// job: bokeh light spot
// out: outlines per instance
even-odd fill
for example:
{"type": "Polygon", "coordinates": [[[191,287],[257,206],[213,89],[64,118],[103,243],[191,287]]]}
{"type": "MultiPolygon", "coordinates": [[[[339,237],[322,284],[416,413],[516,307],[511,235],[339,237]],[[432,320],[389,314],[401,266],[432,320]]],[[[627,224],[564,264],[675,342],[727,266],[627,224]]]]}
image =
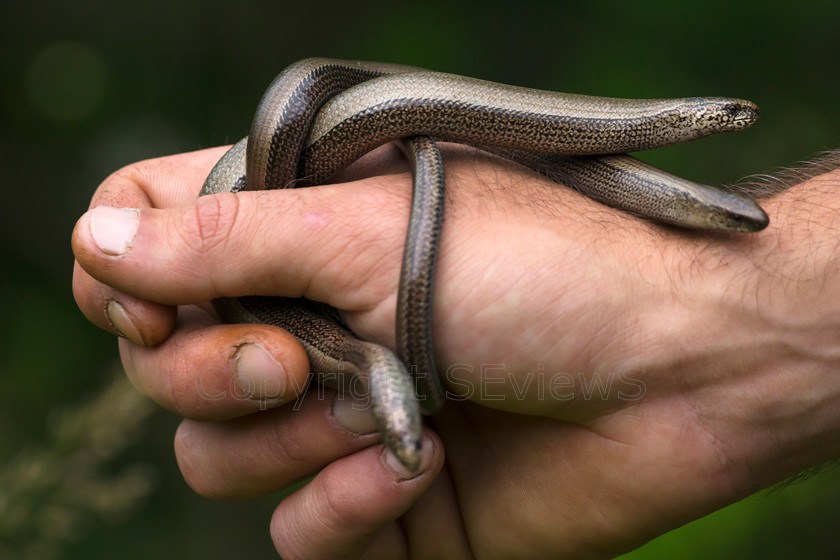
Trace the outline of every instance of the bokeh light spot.
{"type": "Polygon", "coordinates": [[[71,42],[60,42],[51,44],[42,50],[32,59],[26,72],[25,83],[27,97],[35,108],[45,117],[53,120],[67,122],[78,121],[89,117],[101,103],[104,97],[106,85],[106,72],[105,65],[100,55],[93,49],[83,44],[71,42]]]}

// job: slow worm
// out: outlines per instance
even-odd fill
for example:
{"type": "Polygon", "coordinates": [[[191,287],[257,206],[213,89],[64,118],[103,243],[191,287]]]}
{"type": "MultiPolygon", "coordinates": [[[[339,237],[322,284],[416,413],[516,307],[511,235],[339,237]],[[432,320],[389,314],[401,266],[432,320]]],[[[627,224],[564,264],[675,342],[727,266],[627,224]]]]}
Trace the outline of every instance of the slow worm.
{"type": "Polygon", "coordinates": [[[214,305],[224,321],[268,323],[287,329],[300,340],[309,355],[311,368],[321,381],[351,389],[359,381],[387,446],[409,469],[416,470],[421,462],[421,409],[430,414],[442,407],[445,395],[434,364],[431,327],[432,292],[443,213],[443,165],[433,139],[465,143],[502,155],[563,182],[600,201],[644,217],[682,227],[749,232],[761,230],[769,220],[761,208],[746,196],[688,181],[648,165],[623,153],[665,146],[749,126],[758,118],[758,107],[746,100],[710,97],[646,100],[618,99],[540,91],[397,65],[307,58],[286,68],[269,87],[258,107],[249,136],[235,145],[219,162],[208,177],[201,195],[242,190],[298,187],[319,184],[372,149],[387,142],[402,139],[414,172],[414,193],[398,296],[397,341],[399,360],[384,347],[356,339],[333,308],[313,301],[256,295],[215,300],[214,305]]]}

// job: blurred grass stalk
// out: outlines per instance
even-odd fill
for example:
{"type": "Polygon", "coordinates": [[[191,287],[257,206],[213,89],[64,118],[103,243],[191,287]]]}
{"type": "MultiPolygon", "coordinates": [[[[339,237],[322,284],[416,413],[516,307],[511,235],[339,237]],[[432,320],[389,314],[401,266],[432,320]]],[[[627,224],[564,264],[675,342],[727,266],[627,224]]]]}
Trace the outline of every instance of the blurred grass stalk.
{"type": "Polygon", "coordinates": [[[120,368],[116,368],[113,380],[89,401],[58,410],[49,416],[47,441],[41,444],[31,444],[14,455],[0,460],[0,559],[47,559],[57,557],[64,545],[78,539],[86,528],[98,523],[123,521],[152,490],[156,479],[148,465],[134,464],[116,470],[111,462],[133,442],[154,406],[131,387],[120,368]]]}

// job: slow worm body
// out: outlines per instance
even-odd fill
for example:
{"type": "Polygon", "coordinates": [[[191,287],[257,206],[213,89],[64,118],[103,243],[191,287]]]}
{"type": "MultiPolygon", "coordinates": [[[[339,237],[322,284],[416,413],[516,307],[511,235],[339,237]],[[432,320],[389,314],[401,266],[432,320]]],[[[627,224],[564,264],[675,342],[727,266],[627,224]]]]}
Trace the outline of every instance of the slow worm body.
{"type": "Polygon", "coordinates": [[[693,98],[654,100],[627,100],[538,91],[396,65],[307,59],[290,66],[271,85],[260,104],[248,137],[225,155],[207,179],[201,194],[255,189],[295,187],[319,184],[375,147],[393,140],[405,139],[405,149],[413,168],[415,185],[398,298],[397,333],[399,360],[383,347],[355,339],[335,309],[314,302],[261,296],[216,300],[215,306],[225,321],[270,323],[287,329],[301,341],[309,354],[312,370],[324,381],[343,384],[336,374],[345,373],[369,393],[371,408],[387,446],[412,470],[419,466],[422,422],[418,402],[431,414],[443,405],[443,391],[434,366],[430,321],[435,264],[443,214],[443,166],[432,138],[469,144],[511,158],[605,203],[648,218],[684,227],[748,232],[763,229],[768,218],[755,202],[741,195],[687,181],[620,153],[659,147],[748,126],[758,117],[758,110],[751,102],[728,98],[693,98]]]}

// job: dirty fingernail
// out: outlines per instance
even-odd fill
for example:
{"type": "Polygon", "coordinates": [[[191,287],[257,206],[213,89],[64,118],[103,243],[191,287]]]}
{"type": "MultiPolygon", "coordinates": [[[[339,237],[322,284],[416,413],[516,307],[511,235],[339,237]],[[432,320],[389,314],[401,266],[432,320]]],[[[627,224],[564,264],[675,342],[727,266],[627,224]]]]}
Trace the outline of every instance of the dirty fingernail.
{"type": "Polygon", "coordinates": [[[90,230],[93,239],[103,253],[116,256],[127,254],[131,248],[138,228],[140,215],[138,209],[128,208],[116,208],[108,206],[100,206],[91,210],[90,219],[90,230]]]}
{"type": "Polygon", "coordinates": [[[249,343],[242,346],[237,353],[236,360],[236,379],[241,390],[250,397],[256,399],[265,399],[280,400],[285,396],[286,390],[285,384],[286,380],[285,370],[282,364],[276,360],[263,346],[257,343],[249,343]]]}
{"type": "Polygon", "coordinates": [[[118,335],[131,341],[137,344],[143,344],[143,339],[135,325],[133,320],[127,312],[123,305],[115,300],[109,300],[106,305],[105,313],[108,320],[118,335]]]}

